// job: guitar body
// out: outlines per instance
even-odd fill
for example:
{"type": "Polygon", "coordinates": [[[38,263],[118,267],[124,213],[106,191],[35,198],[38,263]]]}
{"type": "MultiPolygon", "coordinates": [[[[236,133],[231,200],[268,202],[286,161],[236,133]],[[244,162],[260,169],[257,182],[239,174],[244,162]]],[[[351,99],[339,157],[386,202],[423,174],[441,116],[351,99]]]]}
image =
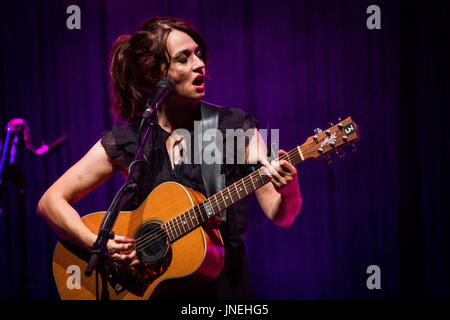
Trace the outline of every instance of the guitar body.
{"type": "MultiPolygon", "coordinates": [[[[224,254],[223,242],[217,225],[208,221],[172,243],[168,243],[167,248],[160,260],[147,263],[140,263],[133,269],[118,270],[111,266],[110,273],[114,276],[108,282],[109,299],[114,300],[142,300],[152,298],[160,291],[169,290],[176,292],[182,286],[204,283],[213,279],[219,274],[223,266],[224,254]]],[[[205,197],[200,193],[175,182],[166,182],[154,189],[140,207],[133,211],[123,211],[119,214],[113,229],[114,233],[136,239],[139,231],[144,226],[152,222],[159,223],[165,223],[203,201],[205,197]]],[[[83,300],[94,300],[101,289],[102,281],[99,275],[97,280],[95,272],[91,277],[86,277],[84,273],[89,256],[88,252],[65,241],[59,241],[55,249],[53,263],[53,271],[55,280],[60,296],[64,300],[68,299],[83,300]]],[[[89,229],[97,233],[102,222],[105,212],[99,212],[85,215],[82,219],[89,229]]]]}

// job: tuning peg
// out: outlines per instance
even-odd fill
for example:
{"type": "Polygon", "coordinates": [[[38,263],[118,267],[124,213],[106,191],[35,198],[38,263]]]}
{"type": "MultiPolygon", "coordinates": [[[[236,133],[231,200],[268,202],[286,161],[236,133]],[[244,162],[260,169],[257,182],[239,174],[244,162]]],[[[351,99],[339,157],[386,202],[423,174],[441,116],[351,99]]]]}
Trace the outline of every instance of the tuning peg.
{"type": "Polygon", "coordinates": [[[313,139],[317,144],[318,140],[318,134],[323,131],[321,130],[323,129],[317,128],[315,129],[314,130],[314,134],[313,139]]]}
{"type": "Polygon", "coordinates": [[[336,148],[335,154],[341,158],[344,157],[345,153],[342,149],[343,148],[338,148],[337,150],[336,148]]]}
{"type": "Polygon", "coordinates": [[[355,143],[351,143],[350,145],[352,153],[353,152],[357,151],[356,150],[356,146],[355,143]]]}
{"type": "Polygon", "coordinates": [[[337,124],[339,130],[342,131],[343,129],[343,124],[340,122],[342,121],[340,116],[338,119],[339,124],[338,122],[338,126],[337,124]]]}
{"type": "Polygon", "coordinates": [[[332,162],[332,158],[331,160],[330,154],[325,154],[323,157],[324,159],[327,163],[328,164],[330,165],[332,162]]]}

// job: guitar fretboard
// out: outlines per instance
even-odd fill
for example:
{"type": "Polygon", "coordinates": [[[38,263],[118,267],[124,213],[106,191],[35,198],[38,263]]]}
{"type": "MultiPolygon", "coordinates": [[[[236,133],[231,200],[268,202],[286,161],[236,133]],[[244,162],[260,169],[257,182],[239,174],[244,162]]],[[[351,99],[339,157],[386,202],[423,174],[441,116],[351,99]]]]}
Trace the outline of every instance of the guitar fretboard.
{"type": "MultiPolygon", "coordinates": [[[[183,236],[199,226],[203,223],[230,206],[244,198],[270,181],[270,177],[264,174],[261,167],[250,174],[225,188],[221,191],[211,196],[189,210],[171,220],[167,221],[162,228],[166,231],[169,241],[172,242],[183,236]]],[[[279,158],[282,160],[286,160],[294,166],[304,160],[301,146],[298,146],[279,158]]]]}

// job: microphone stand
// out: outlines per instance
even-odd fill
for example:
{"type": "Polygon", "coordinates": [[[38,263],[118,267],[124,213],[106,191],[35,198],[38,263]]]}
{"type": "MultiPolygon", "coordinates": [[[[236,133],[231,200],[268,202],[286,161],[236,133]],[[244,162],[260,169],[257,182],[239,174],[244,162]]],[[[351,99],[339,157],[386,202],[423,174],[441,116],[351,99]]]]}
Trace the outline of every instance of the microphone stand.
{"type": "MultiPolygon", "coordinates": [[[[148,160],[144,159],[144,148],[149,138],[152,134],[156,121],[156,112],[159,107],[161,100],[152,106],[150,106],[150,98],[147,102],[146,109],[143,115],[138,135],[138,147],[135,156],[128,169],[129,174],[126,181],[116,194],[105,215],[99,230],[97,238],[90,252],[90,256],[88,264],[85,270],[85,275],[89,277],[92,275],[93,270],[96,270],[98,280],[98,269],[100,269],[102,283],[101,300],[109,300],[108,281],[109,274],[108,266],[105,260],[108,240],[115,238],[112,230],[122,206],[134,195],[138,187],[136,165],[142,163],[148,163],[148,160]]],[[[97,291],[97,301],[98,299],[98,289],[97,291]]]]}
{"type": "MultiPolygon", "coordinates": [[[[26,179],[16,164],[16,157],[17,145],[19,144],[22,127],[11,126],[9,122],[6,128],[6,138],[1,152],[0,173],[0,195],[1,199],[0,210],[0,217],[3,213],[3,200],[8,199],[7,190],[7,186],[8,182],[12,182],[17,191],[17,212],[19,231],[18,243],[15,244],[19,249],[18,257],[19,265],[19,270],[22,276],[18,278],[19,296],[22,299],[27,299],[29,293],[28,289],[29,281],[27,274],[28,259],[27,258],[27,249],[25,241],[27,232],[26,229],[26,179]]],[[[12,254],[15,250],[13,245],[6,247],[8,248],[7,259],[11,260],[14,258],[12,254]]],[[[7,229],[7,239],[11,239],[11,230],[7,229]]],[[[10,221],[10,217],[5,213],[5,221],[10,221]]],[[[7,211],[10,207],[5,200],[5,207],[7,211]]],[[[11,261],[10,265],[11,271],[15,266],[11,261]]],[[[10,278],[10,285],[12,289],[12,282],[10,278]]]]}
{"type": "MultiPolygon", "coordinates": [[[[6,129],[6,136],[3,145],[0,142],[0,151],[1,155],[0,164],[0,218],[4,213],[6,222],[8,226],[11,217],[4,211],[11,210],[10,197],[8,197],[9,187],[10,182],[15,186],[17,193],[17,215],[19,239],[15,246],[11,245],[7,247],[8,250],[6,259],[11,262],[9,267],[13,270],[15,260],[13,254],[18,251],[19,271],[22,276],[19,279],[19,290],[20,298],[24,299],[28,299],[30,279],[27,275],[28,258],[27,257],[27,246],[25,241],[27,232],[26,219],[26,202],[27,180],[25,175],[21,172],[20,167],[16,160],[16,155],[19,144],[24,144],[27,150],[31,152],[36,156],[42,156],[64,143],[69,138],[65,135],[61,137],[49,144],[42,144],[39,148],[35,148],[32,142],[31,130],[26,121],[21,118],[13,118],[7,124],[6,129]],[[20,250],[13,250],[17,247],[20,250]]],[[[11,234],[14,232],[7,228],[7,239],[11,239],[11,234]]],[[[10,282],[11,289],[13,281],[11,277],[10,282]]]]}

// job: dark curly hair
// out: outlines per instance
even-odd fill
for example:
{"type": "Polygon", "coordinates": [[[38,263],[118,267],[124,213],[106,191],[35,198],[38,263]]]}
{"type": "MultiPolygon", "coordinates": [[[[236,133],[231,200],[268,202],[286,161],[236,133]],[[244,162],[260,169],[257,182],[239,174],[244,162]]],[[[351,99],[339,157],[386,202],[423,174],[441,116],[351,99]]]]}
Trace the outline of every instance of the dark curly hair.
{"type": "Polygon", "coordinates": [[[136,119],[140,117],[145,109],[146,101],[153,95],[157,82],[166,76],[170,65],[170,57],[167,50],[167,39],[170,32],[175,29],[187,33],[198,44],[201,50],[204,63],[206,63],[206,55],[207,51],[206,44],[201,34],[197,31],[188,23],[182,19],[170,17],[155,17],[148,20],[132,35],[125,35],[119,36],[113,45],[109,63],[113,104],[113,110],[115,114],[124,120],[128,121],[136,119]]]}

